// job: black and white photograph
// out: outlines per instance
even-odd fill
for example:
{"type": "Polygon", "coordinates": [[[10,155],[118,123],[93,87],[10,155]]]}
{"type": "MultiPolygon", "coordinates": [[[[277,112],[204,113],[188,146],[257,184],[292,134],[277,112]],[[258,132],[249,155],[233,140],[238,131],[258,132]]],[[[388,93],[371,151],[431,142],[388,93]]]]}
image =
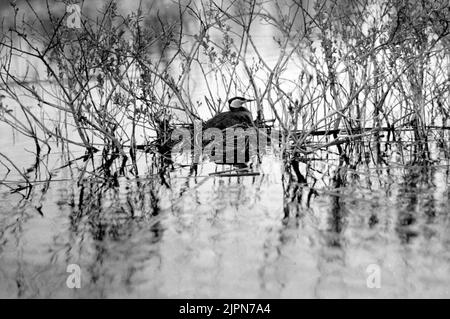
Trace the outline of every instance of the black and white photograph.
{"type": "Polygon", "coordinates": [[[0,0],[0,299],[175,299],[180,302],[169,311],[191,318],[258,315],[269,317],[275,309],[269,300],[306,299],[450,299],[450,0],[0,0]],[[243,300],[212,307],[197,300],[243,300]]]}

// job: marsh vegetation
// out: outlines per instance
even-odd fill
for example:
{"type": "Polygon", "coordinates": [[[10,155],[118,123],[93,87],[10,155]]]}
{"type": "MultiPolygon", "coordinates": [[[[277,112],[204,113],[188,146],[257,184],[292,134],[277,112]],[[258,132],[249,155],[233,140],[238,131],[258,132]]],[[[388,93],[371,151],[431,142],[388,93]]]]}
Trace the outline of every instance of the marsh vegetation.
{"type": "Polygon", "coordinates": [[[449,220],[450,12],[447,0],[419,1],[410,0],[378,1],[289,0],[272,2],[256,0],[228,1],[141,1],[132,10],[108,0],[97,6],[81,1],[80,27],[69,27],[65,3],[49,1],[13,1],[1,9],[4,14],[0,43],[0,296],[95,296],[215,297],[448,296],[449,269],[449,220]],[[255,99],[251,108],[257,129],[275,136],[245,174],[229,165],[217,165],[205,158],[193,170],[193,152],[172,152],[174,131],[193,131],[195,126],[227,108],[226,101],[235,95],[255,99]],[[65,266],[70,263],[79,264],[84,271],[85,288],[75,291],[65,288],[65,266]],[[379,264],[383,270],[383,290],[366,289],[365,271],[369,264],[379,264]]]}

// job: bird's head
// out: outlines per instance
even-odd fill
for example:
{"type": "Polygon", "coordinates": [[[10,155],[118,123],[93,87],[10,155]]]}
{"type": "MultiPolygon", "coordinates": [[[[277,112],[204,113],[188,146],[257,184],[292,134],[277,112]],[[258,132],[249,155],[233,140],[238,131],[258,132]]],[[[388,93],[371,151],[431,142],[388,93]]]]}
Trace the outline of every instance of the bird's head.
{"type": "Polygon", "coordinates": [[[255,100],[248,99],[241,97],[235,97],[228,100],[230,110],[233,111],[240,110],[238,109],[242,108],[244,103],[253,101],[255,100]]]}

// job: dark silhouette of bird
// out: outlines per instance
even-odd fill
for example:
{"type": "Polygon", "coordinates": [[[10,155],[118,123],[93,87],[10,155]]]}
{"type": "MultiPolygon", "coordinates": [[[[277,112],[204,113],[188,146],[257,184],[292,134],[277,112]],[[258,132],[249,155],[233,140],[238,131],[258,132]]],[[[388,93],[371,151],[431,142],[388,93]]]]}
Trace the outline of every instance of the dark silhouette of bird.
{"type": "MultiPolygon", "coordinates": [[[[228,128],[235,127],[255,127],[251,112],[242,105],[248,102],[255,101],[241,97],[235,97],[228,100],[229,111],[218,114],[206,122],[203,127],[205,130],[213,128],[218,129],[223,131],[228,128]]],[[[235,136],[233,145],[228,145],[224,136],[222,152],[219,152],[216,156],[216,151],[213,152],[216,163],[231,164],[243,168],[247,168],[246,163],[238,163],[237,160],[238,153],[243,152],[244,157],[246,162],[250,161],[249,142],[248,138],[245,138],[245,144],[243,149],[242,149],[236,145],[237,141],[237,136],[235,136]],[[225,150],[232,151],[234,154],[234,160],[229,160],[226,156],[225,150]]],[[[212,141],[210,140],[204,140],[205,145],[212,141]]]]}
{"type": "Polygon", "coordinates": [[[226,128],[240,125],[245,126],[254,126],[254,124],[251,112],[242,105],[245,103],[250,102],[255,100],[248,99],[241,97],[235,97],[228,100],[229,107],[230,111],[220,113],[215,116],[209,120],[204,124],[204,129],[212,128],[216,128],[222,130],[226,129],[226,128]]]}

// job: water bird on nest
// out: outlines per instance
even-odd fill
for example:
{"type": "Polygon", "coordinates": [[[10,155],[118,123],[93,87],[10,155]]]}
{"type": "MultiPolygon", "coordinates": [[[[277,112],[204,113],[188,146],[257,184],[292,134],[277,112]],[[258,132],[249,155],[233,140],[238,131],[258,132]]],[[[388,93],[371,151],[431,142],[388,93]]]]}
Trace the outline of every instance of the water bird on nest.
{"type": "Polygon", "coordinates": [[[254,126],[254,124],[251,112],[246,108],[242,105],[248,102],[254,101],[254,100],[241,97],[234,97],[228,100],[229,111],[220,113],[215,116],[207,121],[204,125],[204,129],[215,128],[223,130],[229,127],[238,126],[254,126]]]}
{"type": "MultiPolygon", "coordinates": [[[[254,100],[241,97],[234,97],[228,100],[229,111],[223,112],[218,114],[204,123],[203,129],[207,129],[214,128],[222,130],[233,127],[255,127],[251,112],[246,108],[243,105],[254,100]]],[[[238,152],[244,152],[245,162],[249,162],[250,158],[248,140],[246,142],[244,149],[239,149],[236,145],[231,147],[236,157],[238,152]]],[[[222,158],[215,163],[232,164],[239,167],[247,167],[247,164],[243,163],[237,163],[236,159],[230,162],[226,157],[225,151],[220,158],[222,158]]],[[[225,139],[223,144],[224,150],[229,149],[231,145],[227,145],[225,139]]],[[[208,143],[209,141],[203,141],[208,143]]]]}
{"type": "MultiPolygon", "coordinates": [[[[251,112],[242,105],[255,100],[242,97],[234,97],[228,100],[229,111],[223,112],[216,115],[214,117],[203,123],[203,130],[211,128],[215,128],[223,131],[227,128],[234,127],[255,127],[251,112]]],[[[159,136],[156,145],[158,151],[168,162],[172,163],[171,153],[172,149],[179,141],[176,141],[159,136]]],[[[240,167],[247,167],[246,163],[228,162],[224,151],[222,156],[217,156],[223,158],[215,163],[230,164],[240,167]]],[[[250,159],[248,142],[247,139],[244,149],[238,150],[238,147],[234,146],[234,153],[236,157],[238,151],[244,152],[245,162],[250,159]]],[[[148,151],[152,148],[147,144],[145,145],[137,145],[137,149],[142,149],[148,151]]],[[[162,131],[169,126],[168,120],[163,122],[159,123],[162,128],[162,131]]],[[[202,146],[204,147],[209,144],[212,140],[203,139],[202,146]]],[[[225,136],[224,139],[223,150],[230,146],[226,144],[225,136]]],[[[216,152],[214,151],[214,157],[216,152]]]]}

